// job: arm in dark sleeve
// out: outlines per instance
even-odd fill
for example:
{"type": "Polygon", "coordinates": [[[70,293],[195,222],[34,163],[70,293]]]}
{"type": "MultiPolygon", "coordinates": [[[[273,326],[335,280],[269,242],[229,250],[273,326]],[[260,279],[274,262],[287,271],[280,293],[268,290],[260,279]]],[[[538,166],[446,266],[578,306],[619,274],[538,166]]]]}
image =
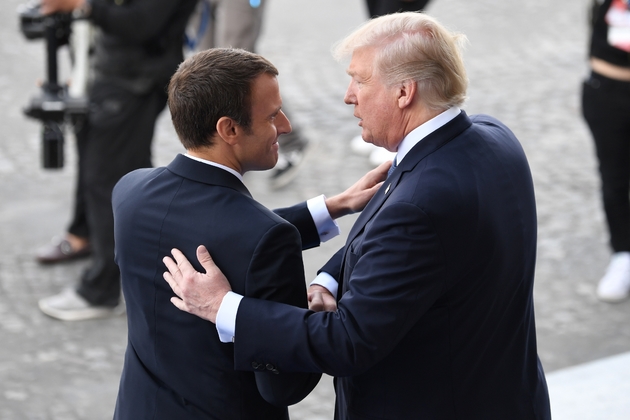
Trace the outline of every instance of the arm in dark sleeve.
{"type": "Polygon", "coordinates": [[[317,273],[325,272],[331,276],[339,282],[340,282],[341,272],[341,266],[344,252],[345,248],[342,248],[334,254],[328,261],[317,273]]]}
{"type": "MultiPolygon", "coordinates": [[[[247,287],[246,296],[279,302],[302,308],[307,308],[306,288],[299,234],[293,225],[283,223],[274,226],[263,236],[254,253],[247,275],[247,287]]],[[[319,381],[321,374],[317,373],[280,373],[273,365],[265,364],[256,375],[256,380],[259,391],[265,400],[272,404],[279,406],[285,406],[297,403],[310,393],[319,381]]]]}
{"type": "Polygon", "coordinates": [[[297,228],[300,234],[302,243],[302,249],[306,250],[320,245],[320,237],[317,228],[309,211],[306,202],[301,203],[290,207],[273,210],[275,213],[286,220],[297,228]]]}
{"type": "Polygon", "coordinates": [[[437,300],[444,289],[443,257],[437,236],[427,216],[415,205],[402,204],[380,211],[381,221],[375,221],[362,241],[361,252],[356,254],[350,248],[345,266],[351,273],[346,290],[339,302],[337,312],[318,312],[247,298],[242,300],[237,313],[235,341],[235,368],[241,370],[251,370],[253,364],[274,364],[280,371],[305,372],[322,372],[335,376],[348,376],[360,374],[387,356],[413,326],[437,300]]]}
{"type": "Polygon", "coordinates": [[[92,0],[92,8],[90,19],[94,24],[109,34],[118,36],[131,42],[141,44],[156,37],[164,29],[166,24],[182,4],[177,0],[138,0],[129,4],[118,5],[101,0],[92,0]]]}

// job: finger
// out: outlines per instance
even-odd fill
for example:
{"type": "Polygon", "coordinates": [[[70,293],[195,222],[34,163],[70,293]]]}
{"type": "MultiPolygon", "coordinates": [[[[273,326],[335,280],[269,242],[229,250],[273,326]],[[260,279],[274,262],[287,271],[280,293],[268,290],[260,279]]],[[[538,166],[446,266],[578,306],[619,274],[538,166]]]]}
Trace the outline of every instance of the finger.
{"type": "Polygon", "coordinates": [[[176,281],[173,277],[169,271],[163,273],[163,277],[169,285],[174,293],[178,296],[181,297],[181,289],[176,281]]]}
{"type": "Polygon", "coordinates": [[[197,258],[202,267],[205,269],[206,273],[211,272],[216,266],[212,258],[207,249],[204,245],[199,245],[196,250],[197,258]]]}
{"type": "Polygon", "coordinates": [[[374,193],[375,194],[381,187],[384,183],[384,181],[381,181],[376,184],[370,189],[370,193],[374,193]]]}
{"type": "Polygon", "coordinates": [[[331,300],[324,301],[323,304],[323,310],[329,312],[336,312],[337,310],[337,304],[335,300],[333,299],[329,299],[331,300]]]}
{"type": "Polygon", "coordinates": [[[169,272],[175,282],[178,282],[181,278],[182,275],[178,266],[174,260],[167,256],[162,260],[169,272]]]}
{"type": "Polygon", "coordinates": [[[185,312],[189,312],[190,313],[187,309],[187,307],[184,302],[180,299],[176,297],[172,297],[170,300],[171,303],[180,310],[185,312]]]}
{"type": "Polygon", "coordinates": [[[309,306],[308,304],[309,309],[318,312],[323,310],[325,306],[324,303],[323,297],[321,292],[315,292],[310,295],[309,296],[309,306]]]}
{"type": "Polygon", "coordinates": [[[376,169],[376,173],[378,181],[379,180],[383,180],[387,177],[387,173],[392,165],[394,161],[386,161],[378,166],[376,169]]]}
{"type": "MultiPolygon", "coordinates": [[[[196,271],[181,251],[176,248],[172,248],[171,252],[174,258],[177,263],[177,267],[182,271],[182,277],[186,271],[187,272],[191,270],[196,271]]],[[[174,273],[170,270],[169,270],[172,274],[174,273]]]]}

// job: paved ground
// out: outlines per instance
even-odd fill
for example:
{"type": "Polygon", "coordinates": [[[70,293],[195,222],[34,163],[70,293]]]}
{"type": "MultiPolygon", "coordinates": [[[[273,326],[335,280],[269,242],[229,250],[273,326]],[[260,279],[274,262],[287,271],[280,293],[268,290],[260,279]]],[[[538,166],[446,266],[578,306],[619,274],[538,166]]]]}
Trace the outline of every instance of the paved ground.
{"type": "MultiPolygon", "coordinates": [[[[614,382],[618,376],[604,376],[602,366],[614,373],[630,362],[624,355],[581,366],[573,366],[630,351],[630,301],[614,305],[597,302],[593,290],[608,261],[609,255],[591,141],[580,115],[579,94],[581,79],[585,75],[586,9],[589,0],[533,0],[526,2],[495,0],[433,0],[428,10],[448,26],[467,34],[470,42],[465,56],[470,78],[468,113],[488,113],[504,121],[520,138],[530,160],[536,187],[539,218],[539,248],[535,294],[540,357],[553,384],[558,386],[558,407],[575,406],[566,396],[582,394],[583,405],[593,386],[579,388],[578,380],[614,382]]],[[[0,9],[0,231],[0,420],[44,419],[95,420],[111,418],[126,340],[126,318],[64,324],[46,317],[37,310],[37,300],[74,283],[86,262],[54,267],[39,267],[33,260],[33,250],[64,230],[69,215],[75,170],[72,138],[66,146],[68,163],[62,171],[43,171],[39,162],[39,125],[22,117],[21,108],[36,91],[35,80],[44,76],[43,44],[25,41],[18,31],[15,10],[21,0],[3,0],[0,9]]],[[[256,198],[270,206],[287,205],[320,193],[336,194],[371,168],[366,158],[351,153],[348,140],[359,132],[350,107],[341,102],[347,81],[343,66],[330,59],[330,46],[365,18],[363,0],[270,0],[260,51],[278,65],[283,95],[295,120],[312,140],[312,149],[295,183],[278,192],[267,189],[267,173],[251,174],[246,179],[256,198]]],[[[331,419],[333,393],[329,378],[324,378],[313,394],[290,410],[295,420],[331,419]]],[[[181,150],[165,115],[160,121],[154,149],[155,163],[162,166],[181,150]]],[[[305,254],[307,278],[344,242],[341,237],[305,254]]],[[[621,414],[590,418],[584,408],[564,419],[630,418],[627,404],[621,414]]],[[[353,217],[341,222],[346,234],[353,217]]],[[[615,396],[610,403],[623,401],[615,396]]]]}

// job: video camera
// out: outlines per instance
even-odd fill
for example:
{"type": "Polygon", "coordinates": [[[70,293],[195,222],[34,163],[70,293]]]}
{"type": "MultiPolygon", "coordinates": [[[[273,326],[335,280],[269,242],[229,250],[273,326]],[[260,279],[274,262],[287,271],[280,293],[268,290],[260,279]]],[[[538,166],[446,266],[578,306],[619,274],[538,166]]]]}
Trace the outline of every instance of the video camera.
{"type": "Polygon", "coordinates": [[[62,168],[64,164],[64,136],[63,132],[64,122],[68,119],[75,123],[87,115],[88,107],[87,98],[83,95],[78,96],[69,94],[67,85],[60,85],[58,81],[58,74],[57,51],[61,46],[68,44],[71,36],[73,18],[71,14],[59,13],[48,15],[42,15],[39,10],[39,2],[22,5],[18,10],[21,31],[28,40],[33,40],[44,38],[46,43],[47,69],[47,80],[42,84],[40,94],[32,98],[30,102],[23,111],[29,117],[42,121],[42,167],[47,169],[62,168]]]}

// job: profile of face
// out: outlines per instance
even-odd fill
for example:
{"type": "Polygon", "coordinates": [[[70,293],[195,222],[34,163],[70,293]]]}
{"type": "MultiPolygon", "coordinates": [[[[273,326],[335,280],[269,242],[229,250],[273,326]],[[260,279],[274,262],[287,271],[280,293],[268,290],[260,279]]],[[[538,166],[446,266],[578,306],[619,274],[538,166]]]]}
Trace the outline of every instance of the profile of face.
{"type": "Polygon", "coordinates": [[[347,72],[351,79],[344,98],[345,104],[354,105],[354,116],[360,120],[358,125],[362,128],[362,138],[367,142],[384,148],[395,153],[402,138],[399,130],[402,126],[401,111],[398,105],[398,89],[386,85],[374,66],[376,51],[375,47],[362,47],[354,51],[347,72]]]}
{"type": "Polygon", "coordinates": [[[281,109],[282,104],[277,77],[265,73],[260,75],[253,81],[251,91],[251,123],[250,130],[244,133],[238,144],[239,159],[243,173],[252,170],[266,170],[274,167],[278,159],[278,136],[291,132],[291,126],[288,119],[281,109]]]}

